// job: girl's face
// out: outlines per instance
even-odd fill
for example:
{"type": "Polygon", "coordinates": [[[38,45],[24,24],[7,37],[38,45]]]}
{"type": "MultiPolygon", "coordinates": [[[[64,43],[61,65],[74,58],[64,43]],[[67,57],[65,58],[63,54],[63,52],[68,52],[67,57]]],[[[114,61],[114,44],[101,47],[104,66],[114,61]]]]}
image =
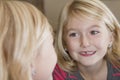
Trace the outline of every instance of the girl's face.
{"type": "Polygon", "coordinates": [[[65,47],[66,47],[71,57],[81,65],[84,66],[90,66],[94,65],[98,62],[102,60],[103,60],[103,58],[106,54],[108,46],[112,40],[112,34],[108,29],[105,24],[101,21],[96,20],[92,20],[85,18],[79,18],[81,17],[77,18],[76,17],[69,20],[69,21],[67,25],[68,26],[65,26],[63,33],[63,39],[65,43],[65,47]]]}
{"type": "Polygon", "coordinates": [[[57,61],[57,57],[53,46],[53,38],[51,34],[51,33],[49,33],[50,35],[46,38],[37,52],[38,52],[38,54],[34,61],[32,65],[32,70],[33,74],[32,72],[33,76],[33,80],[46,80],[50,79],[50,78],[52,75],[52,73],[57,61]]]}

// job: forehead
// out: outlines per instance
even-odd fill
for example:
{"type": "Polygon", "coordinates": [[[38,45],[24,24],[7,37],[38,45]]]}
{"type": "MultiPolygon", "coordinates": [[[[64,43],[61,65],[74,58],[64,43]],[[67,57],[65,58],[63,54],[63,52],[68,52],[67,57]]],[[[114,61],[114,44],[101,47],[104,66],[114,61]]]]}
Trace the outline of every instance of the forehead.
{"type": "Polygon", "coordinates": [[[75,28],[82,27],[82,28],[85,27],[106,27],[104,22],[102,22],[104,21],[96,18],[88,17],[78,16],[74,16],[70,18],[69,19],[66,26],[64,27],[67,29],[71,28],[75,28]]]}

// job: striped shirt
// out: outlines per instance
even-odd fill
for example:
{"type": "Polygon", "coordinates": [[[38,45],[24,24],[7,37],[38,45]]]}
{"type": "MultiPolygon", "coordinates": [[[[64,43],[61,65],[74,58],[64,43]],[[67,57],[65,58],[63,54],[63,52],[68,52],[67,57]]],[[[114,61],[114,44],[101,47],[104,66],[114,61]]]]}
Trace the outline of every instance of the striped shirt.
{"type": "MultiPolygon", "coordinates": [[[[54,70],[53,75],[53,80],[84,80],[78,71],[77,71],[73,74],[68,73],[62,70],[58,65],[59,64],[57,64],[54,70]]],[[[120,80],[120,71],[109,62],[107,64],[108,69],[107,80],[120,80]]]]}

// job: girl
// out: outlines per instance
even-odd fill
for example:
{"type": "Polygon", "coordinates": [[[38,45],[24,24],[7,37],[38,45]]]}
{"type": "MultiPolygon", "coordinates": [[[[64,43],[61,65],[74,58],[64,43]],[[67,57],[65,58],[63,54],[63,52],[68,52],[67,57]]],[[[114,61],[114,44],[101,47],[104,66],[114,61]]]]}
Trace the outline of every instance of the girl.
{"type": "Polygon", "coordinates": [[[53,74],[54,78],[54,80],[120,80],[120,61],[119,63],[120,55],[120,26],[118,22],[114,16],[108,8],[99,0],[73,0],[73,1],[67,4],[64,8],[61,14],[59,26],[57,30],[56,43],[56,50],[58,54],[58,64],[55,69],[53,74]]]}

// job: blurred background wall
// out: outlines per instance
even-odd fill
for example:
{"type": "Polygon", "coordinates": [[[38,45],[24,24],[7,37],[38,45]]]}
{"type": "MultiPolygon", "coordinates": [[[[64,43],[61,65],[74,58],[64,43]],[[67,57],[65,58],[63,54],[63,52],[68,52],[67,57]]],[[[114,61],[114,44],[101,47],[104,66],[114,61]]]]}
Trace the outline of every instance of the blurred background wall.
{"type": "Polygon", "coordinates": [[[44,13],[44,9],[45,11],[44,6],[44,0],[20,0],[22,1],[26,1],[33,4],[34,5],[40,10],[44,13]]]}

